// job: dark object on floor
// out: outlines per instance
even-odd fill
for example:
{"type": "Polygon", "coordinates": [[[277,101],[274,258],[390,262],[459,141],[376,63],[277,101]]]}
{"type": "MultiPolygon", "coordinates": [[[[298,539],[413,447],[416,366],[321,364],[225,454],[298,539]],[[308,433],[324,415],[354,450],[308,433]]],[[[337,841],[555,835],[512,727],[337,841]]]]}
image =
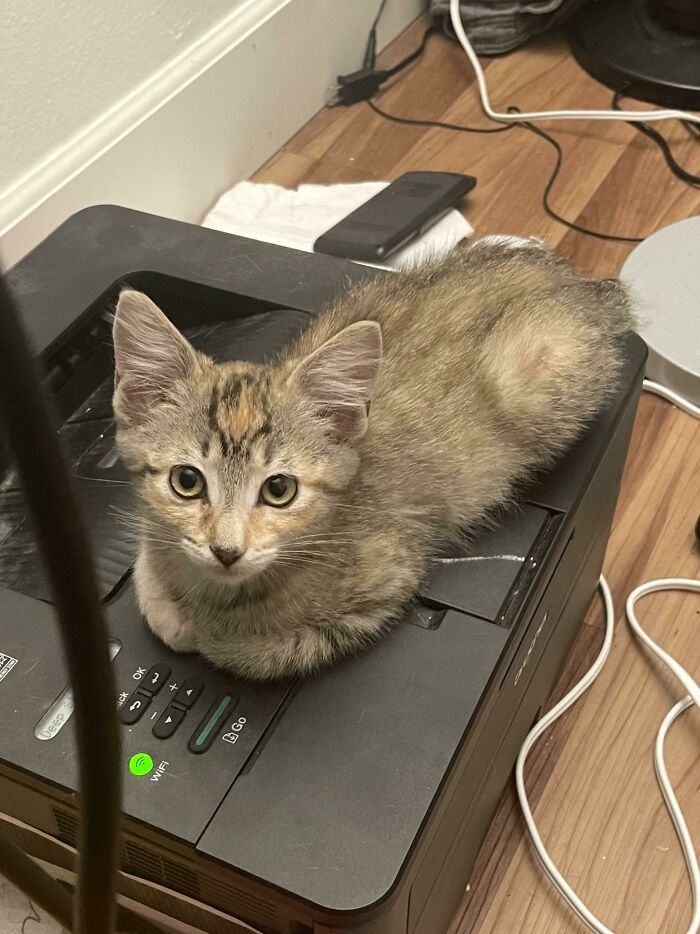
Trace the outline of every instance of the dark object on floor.
{"type": "MultiPolygon", "coordinates": [[[[106,519],[128,485],[113,457],[109,395],[112,378],[110,352],[101,335],[122,284],[149,292],[198,347],[250,359],[264,359],[293,337],[346,283],[386,273],[118,208],[95,207],[72,218],[8,274],[26,309],[26,323],[52,380],[66,445],[87,506],[113,650],[122,721],[124,804],[122,893],[199,928],[226,934],[235,929],[208,905],[272,934],[329,934],[339,928],[359,934],[429,934],[447,929],[525,734],[544,706],[596,588],[617,496],[645,365],[645,345],[633,334],[626,339],[626,365],[620,390],[566,459],[523,491],[519,508],[502,516],[495,528],[436,560],[403,624],[378,647],[321,675],[301,682],[259,686],[225,677],[195,657],[175,654],[154,639],[138,615],[129,578],[135,544],[106,519]],[[153,733],[162,716],[174,718],[163,740],[153,733]]],[[[0,793],[14,838],[29,853],[68,869],[78,829],[72,720],[53,613],[25,524],[21,490],[0,492],[0,518],[6,518],[3,497],[14,497],[13,518],[0,550],[1,687],[0,793]]]]}
{"type": "Polygon", "coordinates": [[[580,10],[569,27],[569,39],[573,53],[581,65],[594,77],[614,90],[624,89],[627,95],[667,107],[686,109],[700,109],[700,6],[696,0],[594,0],[580,10]]]}
{"type": "MultiPolygon", "coordinates": [[[[522,45],[535,36],[564,24],[586,0],[464,0],[460,4],[460,13],[465,30],[477,54],[496,55],[512,51],[522,45]]],[[[446,31],[452,34],[449,18],[449,0],[431,0],[430,10],[433,16],[444,18],[446,31]]]]}
{"type": "Polygon", "coordinates": [[[476,184],[476,178],[458,173],[424,171],[405,173],[388,186],[321,235],[314,243],[314,251],[342,258],[381,263],[424,233],[446,215],[476,184]]]}

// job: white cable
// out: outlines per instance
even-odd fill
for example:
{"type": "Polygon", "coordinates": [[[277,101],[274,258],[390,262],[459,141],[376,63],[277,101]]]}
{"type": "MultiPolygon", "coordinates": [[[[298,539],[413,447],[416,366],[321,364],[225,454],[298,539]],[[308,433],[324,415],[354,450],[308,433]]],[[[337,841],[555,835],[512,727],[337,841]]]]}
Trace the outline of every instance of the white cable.
{"type": "MultiPolygon", "coordinates": [[[[689,590],[700,593],[700,581],[688,579],[667,579],[649,582],[635,589],[627,600],[627,617],[634,632],[644,643],[669,669],[681,683],[688,696],[673,707],[664,719],[658,732],[654,752],[654,759],[657,777],[667,808],[672,818],[688,869],[693,897],[693,914],[687,934],[698,934],[700,930],[700,869],[686,822],[667,773],[664,756],[664,741],[670,726],[680,714],[694,704],[700,707],[700,687],[683,667],[649,637],[640,626],[635,614],[635,605],[638,599],[652,592],[674,589],[689,590]]],[[[609,654],[614,634],[614,610],[610,589],[602,575],[598,581],[605,605],[605,636],[603,645],[593,665],[578,683],[530,731],[520,751],[516,765],[516,786],[527,829],[545,872],[555,887],[580,919],[596,934],[615,934],[589,910],[559,871],[548,852],[538,831],[529,803],[524,781],[524,767],[530,751],[541,734],[585,693],[601,671],[609,654]]]]}
{"type": "Polygon", "coordinates": [[[671,390],[656,382],[646,379],[643,382],[643,389],[659,396],[671,402],[684,411],[696,418],[700,418],[700,408],[671,390]]]}
{"type": "Polygon", "coordinates": [[[590,912],[558,870],[547,850],[538,831],[528,800],[524,779],[524,768],[530,751],[542,733],[560,717],[592,684],[602,669],[609,654],[612,643],[614,630],[614,611],[610,589],[605,579],[601,576],[599,583],[605,605],[606,627],[603,645],[593,665],[580,681],[538,722],[525,739],[517,760],[515,774],[517,791],[526,826],[544,870],[550,880],[577,915],[595,931],[605,934],[614,934],[590,912]]]}
{"type": "Polygon", "coordinates": [[[648,122],[660,120],[677,119],[700,123],[700,116],[678,110],[625,111],[611,110],[595,110],[543,111],[524,113],[499,113],[491,107],[485,75],[478,58],[464,30],[461,19],[459,0],[450,0],[450,18],[456,36],[471,63],[476,79],[483,110],[488,117],[498,121],[511,123],[566,119],[621,120],[636,122],[648,122]]]}
{"type": "MultiPolygon", "coordinates": [[[[634,633],[653,654],[666,665],[682,686],[687,696],[673,706],[664,719],[658,731],[654,749],[654,763],[658,783],[679,840],[691,882],[693,913],[687,934],[700,934],[700,868],[689,831],[666,769],[664,750],[665,739],[671,725],[684,711],[694,705],[700,709],[700,687],[686,669],[654,641],[641,627],[635,613],[635,605],[639,599],[651,593],[669,590],[686,590],[700,593],[700,581],[681,578],[655,580],[641,585],[629,595],[626,605],[627,620],[634,633]]],[[[521,748],[516,765],[516,787],[525,822],[537,855],[547,876],[578,917],[596,934],[614,934],[584,904],[555,865],[540,836],[529,803],[524,781],[524,768],[529,753],[539,737],[571,706],[586,692],[603,668],[612,646],[615,618],[611,592],[602,574],[598,581],[605,605],[605,637],[598,656],[590,669],[580,680],[531,730],[521,748]]],[[[643,389],[656,394],[674,403],[685,412],[700,418],[700,409],[674,392],[652,381],[643,380],[643,389]]]]}

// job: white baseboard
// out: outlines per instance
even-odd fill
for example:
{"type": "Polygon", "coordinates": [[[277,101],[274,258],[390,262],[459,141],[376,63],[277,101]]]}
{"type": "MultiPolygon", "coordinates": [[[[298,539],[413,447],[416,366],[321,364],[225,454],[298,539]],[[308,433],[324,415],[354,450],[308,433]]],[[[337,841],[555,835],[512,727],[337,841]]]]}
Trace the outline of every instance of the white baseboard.
{"type": "MultiPolygon", "coordinates": [[[[368,30],[378,7],[378,0],[239,0],[231,15],[137,89],[130,96],[0,194],[0,254],[6,266],[13,264],[71,214],[94,203],[112,203],[197,223],[219,194],[233,183],[249,176],[323,106],[336,75],[359,68],[368,30]]],[[[379,30],[379,46],[385,45],[425,8],[428,0],[389,0],[379,30]]]]}

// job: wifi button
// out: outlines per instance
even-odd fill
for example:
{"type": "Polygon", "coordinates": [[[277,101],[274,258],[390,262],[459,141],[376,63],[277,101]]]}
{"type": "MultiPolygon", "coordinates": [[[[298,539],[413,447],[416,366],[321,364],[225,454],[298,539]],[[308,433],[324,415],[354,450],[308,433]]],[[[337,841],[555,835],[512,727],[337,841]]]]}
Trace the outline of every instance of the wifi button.
{"type": "Polygon", "coordinates": [[[133,755],[129,761],[129,770],[133,775],[140,776],[146,775],[153,769],[154,763],[153,759],[149,754],[141,752],[133,755]]]}

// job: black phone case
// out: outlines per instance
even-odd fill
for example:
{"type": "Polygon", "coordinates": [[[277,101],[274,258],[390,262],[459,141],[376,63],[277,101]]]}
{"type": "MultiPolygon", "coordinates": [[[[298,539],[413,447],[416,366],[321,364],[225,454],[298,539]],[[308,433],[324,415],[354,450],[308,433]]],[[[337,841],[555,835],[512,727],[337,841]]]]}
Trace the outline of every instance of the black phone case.
{"type": "Polygon", "coordinates": [[[344,258],[374,262],[381,262],[437,222],[468,192],[476,186],[476,178],[455,173],[425,171],[406,173],[319,237],[314,244],[314,251],[344,258]]]}

